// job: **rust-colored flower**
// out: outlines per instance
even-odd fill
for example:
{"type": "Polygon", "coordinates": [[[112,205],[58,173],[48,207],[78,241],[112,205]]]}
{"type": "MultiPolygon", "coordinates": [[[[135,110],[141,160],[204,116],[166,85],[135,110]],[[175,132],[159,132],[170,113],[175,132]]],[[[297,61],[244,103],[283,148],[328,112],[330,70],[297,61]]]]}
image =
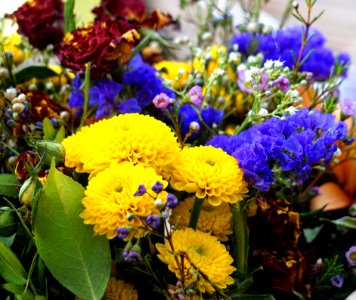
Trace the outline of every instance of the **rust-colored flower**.
{"type": "Polygon", "coordinates": [[[290,204],[286,201],[281,199],[269,199],[260,197],[256,200],[257,210],[256,214],[250,218],[251,240],[251,244],[254,267],[260,267],[262,270],[256,273],[256,285],[265,292],[274,292],[282,296],[292,294],[294,290],[298,290],[301,286],[305,269],[305,260],[302,254],[298,248],[298,240],[301,233],[299,215],[298,213],[293,211],[290,204]]]}
{"type": "Polygon", "coordinates": [[[45,49],[50,44],[57,46],[62,40],[64,35],[63,28],[63,2],[60,0],[29,0],[23,4],[20,8],[9,16],[16,19],[18,26],[18,32],[22,34],[28,38],[31,45],[41,50],[45,49]]]}
{"type": "Polygon", "coordinates": [[[92,77],[98,78],[115,68],[119,62],[124,63],[129,59],[131,53],[131,49],[139,38],[139,34],[135,29],[137,26],[122,19],[114,20],[107,18],[101,20],[97,20],[93,23],[83,28],[80,28],[66,35],[58,51],[58,56],[63,66],[71,69],[75,71],[83,72],[87,63],[91,62],[92,66],[91,73],[92,77]]]}

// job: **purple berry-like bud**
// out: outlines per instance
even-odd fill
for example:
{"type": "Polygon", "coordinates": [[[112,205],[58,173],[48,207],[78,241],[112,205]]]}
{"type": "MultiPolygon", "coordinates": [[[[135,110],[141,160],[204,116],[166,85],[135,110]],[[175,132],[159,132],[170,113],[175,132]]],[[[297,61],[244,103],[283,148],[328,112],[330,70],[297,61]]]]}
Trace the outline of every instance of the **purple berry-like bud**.
{"type": "Polygon", "coordinates": [[[167,199],[166,206],[169,208],[175,208],[177,206],[178,202],[178,201],[177,197],[173,194],[168,194],[167,199]]]}
{"type": "Polygon", "coordinates": [[[161,182],[160,181],[156,181],[156,182],[152,187],[151,189],[157,194],[161,192],[163,190],[163,186],[161,182]]]}
{"type": "Polygon", "coordinates": [[[331,285],[335,287],[340,288],[342,287],[344,282],[344,278],[340,275],[336,275],[330,279],[330,281],[331,285]]]}
{"type": "Polygon", "coordinates": [[[163,93],[158,94],[160,95],[155,96],[155,97],[152,102],[156,108],[164,109],[165,108],[169,105],[170,101],[170,99],[167,94],[163,93]]]}
{"type": "Polygon", "coordinates": [[[119,228],[116,229],[117,236],[118,238],[123,239],[127,237],[129,233],[129,230],[127,228],[123,227],[119,228]]]}
{"type": "Polygon", "coordinates": [[[137,264],[142,263],[142,258],[140,252],[134,251],[130,250],[132,251],[124,251],[123,253],[123,257],[125,261],[137,264]]]}
{"type": "Polygon", "coordinates": [[[198,106],[202,103],[204,99],[204,95],[202,93],[202,88],[199,86],[194,86],[189,90],[188,94],[190,99],[190,102],[198,106]]]}
{"type": "Polygon", "coordinates": [[[145,184],[139,184],[138,190],[134,193],[134,196],[141,196],[146,193],[146,189],[144,185],[145,184]]]}
{"type": "Polygon", "coordinates": [[[155,215],[149,215],[146,219],[146,221],[147,225],[153,228],[153,229],[157,229],[159,226],[161,221],[159,216],[155,215]]]}

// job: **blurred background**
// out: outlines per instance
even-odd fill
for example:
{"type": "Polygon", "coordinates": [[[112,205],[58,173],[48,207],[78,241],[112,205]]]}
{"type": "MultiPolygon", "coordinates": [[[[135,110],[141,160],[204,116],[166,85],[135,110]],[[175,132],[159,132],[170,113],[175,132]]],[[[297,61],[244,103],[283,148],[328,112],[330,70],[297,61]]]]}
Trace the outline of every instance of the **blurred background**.
{"type": "MultiPolygon", "coordinates": [[[[349,71],[349,76],[342,85],[341,94],[341,98],[356,98],[356,0],[318,0],[314,9],[314,13],[316,16],[319,12],[324,11],[322,17],[316,22],[314,27],[318,29],[323,33],[327,40],[327,46],[335,52],[348,52],[351,56],[353,63],[349,71]]],[[[261,16],[261,20],[275,27],[278,26],[286,6],[289,1],[285,0],[269,0],[263,7],[263,13],[261,16]]],[[[90,10],[101,0],[76,0],[76,12],[78,25],[83,25],[93,18],[90,10]]],[[[179,0],[145,0],[147,7],[154,9],[160,7],[162,11],[166,11],[175,16],[181,15],[184,20],[184,15],[179,9],[179,0]]],[[[10,1],[1,0],[0,11],[0,15],[12,12],[25,1],[23,0],[8,0],[10,1]]],[[[241,14],[236,5],[236,11],[231,12],[235,18],[235,24],[241,23],[241,14]]],[[[297,23],[296,19],[290,17],[286,24],[291,25],[297,23]]],[[[300,8],[301,12],[305,11],[304,0],[299,0],[300,8]]]]}

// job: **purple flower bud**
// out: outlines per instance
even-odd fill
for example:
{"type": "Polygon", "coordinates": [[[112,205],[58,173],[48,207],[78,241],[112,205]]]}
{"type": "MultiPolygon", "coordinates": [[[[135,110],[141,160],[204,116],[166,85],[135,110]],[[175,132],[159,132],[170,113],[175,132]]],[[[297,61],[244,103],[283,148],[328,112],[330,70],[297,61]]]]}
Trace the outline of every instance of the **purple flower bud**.
{"type": "Polygon", "coordinates": [[[118,238],[123,239],[127,237],[129,233],[129,230],[127,228],[123,227],[119,228],[116,229],[116,233],[118,238]]]}
{"type": "Polygon", "coordinates": [[[202,93],[202,88],[199,86],[194,86],[189,90],[188,94],[190,99],[190,102],[197,106],[201,105],[204,99],[204,95],[202,93]]]}
{"type": "Polygon", "coordinates": [[[134,251],[124,251],[123,253],[123,257],[125,261],[137,264],[142,263],[142,258],[140,252],[134,251]]]}
{"type": "Polygon", "coordinates": [[[286,92],[289,90],[290,86],[289,79],[284,76],[281,76],[272,82],[272,86],[275,87],[285,93],[286,92]]]}
{"type": "Polygon", "coordinates": [[[344,278],[340,275],[336,275],[330,279],[330,281],[331,285],[335,287],[340,288],[342,287],[344,282],[344,278]]]}
{"type": "Polygon", "coordinates": [[[169,208],[175,208],[177,206],[178,202],[178,201],[177,197],[173,194],[169,193],[167,197],[167,198],[166,206],[169,208]]]}
{"type": "Polygon", "coordinates": [[[152,187],[151,189],[157,194],[161,192],[163,190],[163,186],[161,182],[160,181],[156,181],[156,182],[152,187]]]}
{"type": "Polygon", "coordinates": [[[345,115],[352,116],[356,116],[356,100],[346,99],[344,99],[340,101],[340,106],[342,111],[345,115]]]}
{"type": "Polygon", "coordinates": [[[356,246],[352,246],[345,254],[345,255],[350,266],[356,266],[356,246]]]}
{"type": "Polygon", "coordinates": [[[352,136],[348,138],[344,141],[346,145],[351,145],[356,139],[356,138],[352,136]]]}
{"type": "Polygon", "coordinates": [[[146,219],[146,221],[147,225],[153,228],[153,229],[157,229],[159,226],[161,221],[159,216],[155,215],[149,215],[146,219]]]}
{"type": "Polygon", "coordinates": [[[152,102],[156,108],[164,109],[165,108],[169,105],[170,101],[170,99],[167,94],[163,93],[158,94],[160,95],[155,96],[155,97],[152,102]]]}
{"type": "Polygon", "coordinates": [[[144,185],[145,184],[139,184],[138,190],[134,193],[134,196],[141,196],[146,193],[146,189],[144,185]]]}

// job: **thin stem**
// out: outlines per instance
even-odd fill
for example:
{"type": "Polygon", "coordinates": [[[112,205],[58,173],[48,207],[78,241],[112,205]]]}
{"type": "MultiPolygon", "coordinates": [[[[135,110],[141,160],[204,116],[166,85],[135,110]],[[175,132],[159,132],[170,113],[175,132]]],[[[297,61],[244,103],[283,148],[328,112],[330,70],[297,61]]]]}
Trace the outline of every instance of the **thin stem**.
{"type": "Polygon", "coordinates": [[[247,212],[243,205],[242,201],[232,204],[231,208],[233,216],[233,245],[235,265],[240,275],[241,279],[245,278],[248,272],[248,262],[249,240],[249,232],[247,224],[247,212]]]}
{"type": "Polygon", "coordinates": [[[195,230],[196,229],[199,218],[200,212],[203,205],[204,199],[196,198],[194,202],[193,208],[192,209],[189,223],[189,227],[195,230]]]}
{"type": "Polygon", "coordinates": [[[83,112],[81,120],[80,127],[79,128],[83,126],[85,123],[87,118],[87,114],[89,99],[90,78],[90,76],[91,62],[89,62],[86,66],[84,84],[84,99],[83,112]]]}

